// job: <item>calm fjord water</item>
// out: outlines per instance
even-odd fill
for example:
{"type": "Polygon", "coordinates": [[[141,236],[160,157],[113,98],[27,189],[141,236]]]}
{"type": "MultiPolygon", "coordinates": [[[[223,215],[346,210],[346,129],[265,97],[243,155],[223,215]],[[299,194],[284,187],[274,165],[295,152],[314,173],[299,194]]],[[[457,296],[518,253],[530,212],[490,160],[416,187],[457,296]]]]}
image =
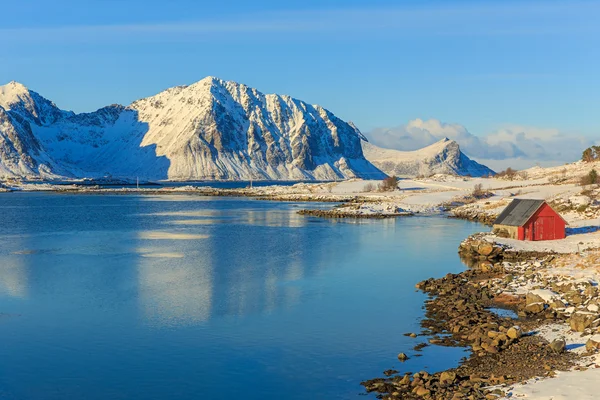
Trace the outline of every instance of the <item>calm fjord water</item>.
{"type": "Polygon", "coordinates": [[[402,371],[437,370],[455,365],[465,354],[462,350],[431,346],[402,365],[395,357],[399,351],[414,355],[412,347],[422,340],[404,337],[403,332],[418,331],[424,296],[413,289],[416,282],[431,276],[439,276],[464,269],[456,253],[459,241],[482,227],[469,222],[428,217],[365,221],[319,219],[296,215],[297,209],[314,205],[192,196],[74,195],[34,193],[11,193],[0,195],[0,399],[306,399],[357,398],[363,391],[358,382],[381,375],[383,370],[394,367],[402,371]]]}

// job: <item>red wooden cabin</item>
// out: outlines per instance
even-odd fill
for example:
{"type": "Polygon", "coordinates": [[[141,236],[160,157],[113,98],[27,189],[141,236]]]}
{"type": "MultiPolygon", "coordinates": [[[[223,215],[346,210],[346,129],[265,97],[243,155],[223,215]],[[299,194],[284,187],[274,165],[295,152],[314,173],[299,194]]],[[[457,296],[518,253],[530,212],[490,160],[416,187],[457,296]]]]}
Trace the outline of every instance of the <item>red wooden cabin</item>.
{"type": "Polygon", "coordinates": [[[509,237],[520,240],[530,240],[534,241],[543,240],[553,240],[565,238],[565,233],[566,221],[543,200],[521,199],[514,199],[498,217],[494,223],[494,232],[506,232],[509,237]]]}

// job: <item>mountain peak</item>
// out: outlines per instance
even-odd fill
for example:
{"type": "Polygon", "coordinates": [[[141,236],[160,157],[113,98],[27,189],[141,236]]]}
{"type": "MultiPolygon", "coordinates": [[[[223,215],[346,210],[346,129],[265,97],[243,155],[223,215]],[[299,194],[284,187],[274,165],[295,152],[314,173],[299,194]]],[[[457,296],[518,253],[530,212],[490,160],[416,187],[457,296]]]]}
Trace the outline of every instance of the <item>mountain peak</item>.
{"type": "MultiPolygon", "coordinates": [[[[208,86],[216,84],[221,85],[228,83],[228,82],[214,76],[206,76],[206,77],[198,81],[191,85],[189,86],[204,86],[204,85],[208,86]]],[[[236,82],[232,82],[230,83],[234,83],[236,82]]]]}
{"type": "Polygon", "coordinates": [[[19,82],[13,80],[4,85],[0,86],[0,88],[8,88],[6,89],[12,88],[20,90],[28,90],[26,86],[19,82]]]}
{"type": "Polygon", "coordinates": [[[21,101],[24,96],[29,97],[30,93],[29,89],[24,85],[20,83],[13,80],[8,83],[4,85],[0,86],[0,106],[5,108],[9,108],[13,104],[21,101]]]}
{"type": "Polygon", "coordinates": [[[34,121],[35,123],[43,125],[55,122],[58,119],[73,115],[72,112],[60,110],[53,102],[48,100],[36,92],[29,89],[24,85],[16,81],[12,81],[0,87],[0,107],[17,114],[29,121],[34,121]]]}

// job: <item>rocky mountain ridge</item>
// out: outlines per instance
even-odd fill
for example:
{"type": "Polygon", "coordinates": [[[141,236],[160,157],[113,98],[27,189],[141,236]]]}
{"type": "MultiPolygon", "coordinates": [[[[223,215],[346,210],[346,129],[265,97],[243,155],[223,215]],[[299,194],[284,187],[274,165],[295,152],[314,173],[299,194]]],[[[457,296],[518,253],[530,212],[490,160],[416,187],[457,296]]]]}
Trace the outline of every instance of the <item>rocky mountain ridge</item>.
{"type": "Polygon", "coordinates": [[[46,178],[62,176],[73,177],[90,177],[111,176],[125,178],[188,180],[212,179],[255,180],[327,180],[357,177],[380,179],[386,176],[365,159],[362,153],[361,142],[364,138],[358,129],[338,118],[326,109],[286,96],[262,93],[245,85],[209,77],[190,85],[170,88],[154,96],[136,101],[129,106],[112,105],[91,113],[76,114],[61,110],[53,103],[14,81],[0,88],[0,176],[46,178]]]}
{"type": "Polygon", "coordinates": [[[366,158],[377,167],[388,175],[394,175],[402,177],[427,176],[438,174],[481,177],[495,174],[491,169],[472,160],[461,151],[459,145],[456,141],[445,138],[422,149],[411,151],[403,151],[381,148],[363,140],[363,152],[366,158]]]}
{"type": "Polygon", "coordinates": [[[114,104],[90,113],[76,113],[62,110],[49,100],[19,83],[13,82],[0,87],[0,178],[60,179],[110,177],[124,179],[168,180],[332,180],[351,178],[382,179],[386,173],[400,175],[439,173],[482,175],[491,170],[471,161],[458,150],[458,145],[445,144],[434,151],[408,152],[380,149],[369,144],[357,127],[340,119],[321,106],[309,104],[286,95],[264,94],[249,86],[208,76],[192,85],[172,87],[156,95],[138,100],[127,106],[114,104]],[[410,162],[405,160],[408,153],[412,154],[410,162]]]}

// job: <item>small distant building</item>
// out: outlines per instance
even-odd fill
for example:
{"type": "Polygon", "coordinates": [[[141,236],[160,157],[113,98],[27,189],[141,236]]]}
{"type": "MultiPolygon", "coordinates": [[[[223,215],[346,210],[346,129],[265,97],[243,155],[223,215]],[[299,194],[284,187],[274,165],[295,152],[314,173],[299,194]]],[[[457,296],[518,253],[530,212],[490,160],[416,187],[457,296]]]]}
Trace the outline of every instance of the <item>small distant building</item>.
{"type": "Polygon", "coordinates": [[[566,221],[553,209],[544,200],[522,199],[514,199],[497,218],[493,225],[493,231],[498,235],[514,239],[535,241],[544,240],[553,240],[565,238],[565,233],[566,221]]]}

